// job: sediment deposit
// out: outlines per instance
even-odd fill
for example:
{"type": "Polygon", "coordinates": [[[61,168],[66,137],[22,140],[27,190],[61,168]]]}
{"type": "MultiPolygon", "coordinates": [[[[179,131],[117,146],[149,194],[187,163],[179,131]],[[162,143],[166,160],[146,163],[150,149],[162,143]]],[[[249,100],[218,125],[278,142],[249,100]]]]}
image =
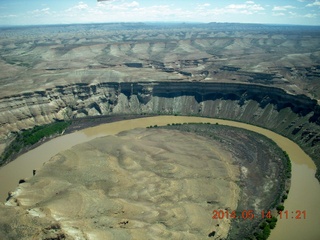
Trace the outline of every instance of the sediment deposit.
{"type": "MultiPolygon", "coordinates": [[[[98,138],[86,143],[78,145],[55,156],[38,171],[36,175],[20,185],[6,205],[16,206],[6,210],[19,212],[23,216],[16,219],[17,223],[22,225],[25,231],[21,236],[17,230],[11,232],[12,237],[45,237],[49,236],[44,229],[49,229],[54,237],[64,234],[67,240],[69,236],[79,239],[152,239],[203,239],[214,231],[215,239],[227,237],[230,225],[230,219],[212,219],[212,210],[236,209],[239,199],[240,189],[236,183],[239,179],[240,174],[238,166],[233,164],[234,160],[228,152],[218,147],[213,140],[190,133],[183,133],[175,130],[155,129],[137,129],[114,136],[98,138]],[[38,226],[30,226],[27,221],[34,221],[40,218],[43,223],[38,226]]],[[[13,219],[9,218],[4,222],[9,225],[13,219]]],[[[2,228],[0,232],[7,232],[2,228]]]]}

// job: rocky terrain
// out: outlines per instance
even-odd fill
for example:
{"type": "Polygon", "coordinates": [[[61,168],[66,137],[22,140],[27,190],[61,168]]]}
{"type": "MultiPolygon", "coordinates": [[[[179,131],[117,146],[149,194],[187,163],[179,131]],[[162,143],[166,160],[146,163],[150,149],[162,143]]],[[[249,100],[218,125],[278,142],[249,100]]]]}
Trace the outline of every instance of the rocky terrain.
{"type": "Polygon", "coordinates": [[[290,94],[281,89],[249,84],[221,83],[173,82],[156,82],[122,83],[111,82],[96,84],[76,84],[65,86],[59,86],[51,89],[15,95],[0,99],[0,131],[3,149],[14,136],[10,133],[58,120],[95,116],[121,114],[175,114],[203,116],[229,119],[241,121],[268,128],[292,139],[302,146],[305,151],[312,157],[319,169],[320,161],[318,154],[320,143],[320,109],[317,101],[303,95],[296,95],[290,94]]]}

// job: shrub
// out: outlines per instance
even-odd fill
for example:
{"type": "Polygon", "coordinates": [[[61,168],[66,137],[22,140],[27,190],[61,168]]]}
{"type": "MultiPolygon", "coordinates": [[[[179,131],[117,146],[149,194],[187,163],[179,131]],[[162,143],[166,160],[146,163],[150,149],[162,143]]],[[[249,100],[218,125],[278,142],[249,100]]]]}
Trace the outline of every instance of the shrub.
{"type": "Polygon", "coordinates": [[[269,236],[271,231],[269,225],[267,225],[263,230],[263,235],[265,238],[266,240],[269,236]]]}
{"type": "Polygon", "coordinates": [[[270,228],[270,229],[274,229],[276,225],[276,222],[272,222],[269,224],[270,228]]]}
{"type": "Polygon", "coordinates": [[[286,194],[282,196],[282,202],[284,202],[286,200],[288,196],[286,194]]]}
{"type": "Polygon", "coordinates": [[[284,210],[284,206],[282,205],[278,205],[276,208],[277,211],[283,211],[284,210]]]}
{"type": "Polygon", "coordinates": [[[267,218],[266,220],[268,223],[277,222],[278,219],[275,217],[271,217],[273,218],[267,218]]]}
{"type": "Polygon", "coordinates": [[[266,227],[267,223],[265,222],[263,222],[260,226],[261,229],[264,229],[266,227]]]}

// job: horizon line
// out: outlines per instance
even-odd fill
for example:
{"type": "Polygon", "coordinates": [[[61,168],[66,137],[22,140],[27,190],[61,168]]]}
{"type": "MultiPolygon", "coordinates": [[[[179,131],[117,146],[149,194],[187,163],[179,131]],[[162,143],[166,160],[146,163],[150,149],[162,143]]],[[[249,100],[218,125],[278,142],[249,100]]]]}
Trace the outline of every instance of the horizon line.
{"type": "Polygon", "coordinates": [[[230,24],[249,25],[261,25],[286,26],[290,26],[311,27],[320,27],[320,25],[302,24],[279,23],[259,23],[249,22],[245,23],[241,22],[208,22],[186,21],[136,21],[138,22],[132,21],[122,21],[124,22],[118,21],[120,22],[94,22],[72,23],[60,23],[28,24],[7,24],[1,25],[0,23],[0,28],[7,27],[26,27],[47,26],[54,26],[75,25],[83,25],[106,24],[187,24],[199,24],[203,25],[214,24],[230,24]]]}

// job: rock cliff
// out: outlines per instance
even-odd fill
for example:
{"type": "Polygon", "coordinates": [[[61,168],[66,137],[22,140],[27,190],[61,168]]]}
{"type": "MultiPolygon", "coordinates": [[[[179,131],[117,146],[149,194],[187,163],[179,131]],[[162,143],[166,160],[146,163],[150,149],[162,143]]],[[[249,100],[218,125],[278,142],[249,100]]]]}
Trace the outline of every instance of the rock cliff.
{"type": "MultiPolygon", "coordinates": [[[[113,82],[90,84],[80,83],[63,86],[57,86],[49,89],[4,97],[0,99],[0,139],[3,147],[10,141],[12,132],[16,132],[25,129],[59,120],[91,116],[121,114],[125,113],[136,114],[177,114],[203,116],[236,120],[264,127],[288,137],[298,143],[313,159],[319,169],[320,165],[320,157],[316,155],[320,148],[320,108],[317,101],[303,95],[292,95],[278,88],[247,84],[191,82],[180,81],[178,82],[113,82]]],[[[320,179],[320,174],[318,170],[316,178],[320,179]]]]}

